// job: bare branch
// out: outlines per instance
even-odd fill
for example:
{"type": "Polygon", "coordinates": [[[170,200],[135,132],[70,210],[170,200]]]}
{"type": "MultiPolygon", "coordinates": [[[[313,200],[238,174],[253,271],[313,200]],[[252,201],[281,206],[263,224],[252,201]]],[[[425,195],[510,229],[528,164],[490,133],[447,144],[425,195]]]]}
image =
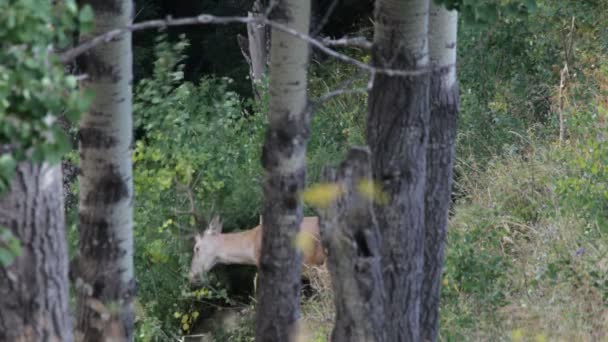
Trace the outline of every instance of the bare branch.
{"type": "Polygon", "coordinates": [[[337,5],[338,1],[339,0],[333,0],[332,2],[326,11],[322,19],[321,20],[314,29],[311,35],[312,37],[316,37],[321,31],[327,23],[329,19],[329,18],[333,13],[337,5]]]}
{"type": "Polygon", "coordinates": [[[360,72],[352,77],[345,80],[335,89],[326,93],[320,97],[312,101],[313,110],[334,97],[343,95],[359,93],[360,94],[366,94],[371,89],[368,81],[367,87],[349,88],[353,83],[362,78],[363,74],[360,72]]]}
{"type": "MultiPolygon", "coordinates": [[[[389,76],[415,76],[430,72],[429,68],[413,70],[402,70],[374,67],[359,60],[338,52],[330,48],[320,41],[311,37],[307,34],[294,30],[283,24],[272,21],[263,16],[242,17],[234,16],[217,16],[206,14],[202,14],[194,17],[187,17],[175,19],[170,16],[164,19],[151,20],[129,25],[122,28],[112,30],[97,36],[77,46],[59,54],[59,58],[62,63],[67,63],[89,50],[101,44],[109,42],[127,32],[132,32],[155,28],[160,29],[169,27],[199,25],[203,24],[258,23],[263,24],[303,40],[328,55],[336,59],[346,63],[352,64],[361,69],[373,73],[383,74],[389,76]]],[[[366,46],[360,41],[358,41],[359,45],[366,46]]]]}
{"type": "Polygon", "coordinates": [[[327,93],[315,101],[315,104],[318,105],[329,100],[334,97],[342,95],[353,94],[367,94],[368,90],[367,88],[351,88],[349,89],[337,89],[327,93]]]}
{"type": "Polygon", "coordinates": [[[186,193],[187,199],[189,203],[189,210],[179,210],[175,208],[171,208],[174,215],[181,216],[193,216],[197,227],[199,227],[204,222],[203,217],[196,209],[195,204],[195,198],[194,193],[191,186],[182,184],[177,184],[177,188],[184,191],[186,193]]]}
{"type": "Polygon", "coordinates": [[[333,40],[325,37],[322,41],[323,44],[327,46],[352,46],[362,48],[368,50],[372,48],[373,44],[364,37],[344,37],[339,39],[333,40]]]}

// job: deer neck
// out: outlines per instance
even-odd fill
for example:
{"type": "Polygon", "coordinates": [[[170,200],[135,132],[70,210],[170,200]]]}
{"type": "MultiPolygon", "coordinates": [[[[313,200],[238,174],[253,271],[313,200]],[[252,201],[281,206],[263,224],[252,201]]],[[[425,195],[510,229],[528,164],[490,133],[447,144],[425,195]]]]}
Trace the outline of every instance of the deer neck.
{"type": "Polygon", "coordinates": [[[220,235],[220,246],[218,254],[218,262],[222,264],[233,264],[256,265],[258,264],[257,253],[255,252],[259,249],[259,245],[261,241],[258,226],[256,228],[242,232],[223,234],[220,235]]]}

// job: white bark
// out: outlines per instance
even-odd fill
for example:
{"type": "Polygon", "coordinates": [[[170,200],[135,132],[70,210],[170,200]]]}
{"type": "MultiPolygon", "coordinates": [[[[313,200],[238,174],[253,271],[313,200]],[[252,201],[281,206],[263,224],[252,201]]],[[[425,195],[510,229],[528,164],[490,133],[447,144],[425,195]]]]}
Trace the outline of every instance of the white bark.
{"type": "MultiPolygon", "coordinates": [[[[259,278],[256,332],[256,341],[289,341],[296,337],[299,314],[299,288],[302,254],[297,252],[293,243],[303,218],[303,210],[299,194],[304,188],[306,171],[305,164],[306,146],[308,141],[310,116],[307,100],[307,69],[309,50],[307,43],[281,31],[273,29],[271,37],[269,126],[262,154],[262,164],[265,170],[264,191],[264,225],[259,273],[259,278]]],[[[309,33],[310,0],[278,0],[273,8],[271,19],[282,23],[299,32],[309,33]]]]}
{"type": "MultiPolygon", "coordinates": [[[[81,163],[79,215],[80,221],[80,240],[75,272],[78,295],[78,314],[77,337],[89,341],[99,341],[111,334],[126,340],[132,340],[133,320],[132,302],[134,293],[133,262],[133,192],[131,155],[132,129],[132,66],[131,33],[126,33],[106,44],[95,48],[83,57],[84,70],[90,78],[85,87],[95,95],[90,111],[84,115],[80,123],[79,140],[81,163]],[[109,305],[119,305],[118,313],[107,317],[102,315],[96,302],[107,309],[109,305]]],[[[133,9],[131,0],[102,2],[90,0],[95,15],[95,29],[91,36],[131,24],[133,9]]]]}
{"type": "Polygon", "coordinates": [[[429,32],[431,64],[433,68],[431,75],[430,91],[431,111],[429,139],[427,154],[427,182],[425,202],[425,226],[424,279],[422,289],[421,329],[423,341],[437,341],[439,329],[439,312],[441,280],[447,231],[448,214],[450,202],[456,128],[459,100],[456,66],[457,13],[433,4],[431,7],[429,32]]]}
{"type": "Polygon", "coordinates": [[[457,38],[458,11],[449,11],[442,5],[437,5],[432,2],[430,11],[429,34],[429,51],[431,63],[435,69],[440,68],[445,68],[446,72],[442,76],[442,87],[446,89],[453,87],[457,80],[456,73],[456,60],[457,50],[456,48],[457,38]]]}

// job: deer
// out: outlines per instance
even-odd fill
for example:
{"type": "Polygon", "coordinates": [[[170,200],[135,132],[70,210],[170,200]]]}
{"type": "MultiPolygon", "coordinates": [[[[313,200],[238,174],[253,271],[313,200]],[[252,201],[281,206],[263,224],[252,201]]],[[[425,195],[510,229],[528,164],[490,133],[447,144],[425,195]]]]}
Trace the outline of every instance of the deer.
{"type": "MultiPolygon", "coordinates": [[[[191,283],[195,283],[200,274],[208,272],[217,264],[230,264],[253,265],[259,268],[261,249],[263,222],[260,215],[260,224],[251,229],[233,233],[222,233],[223,225],[219,216],[214,216],[205,231],[196,235],[192,261],[188,277],[191,283]]],[[[312,241],[311,247],[303,249],[304,256],[303,261],[304,265],[315,266],[322,266],[325,262],[326,256],[321,243],[319,233],[319,217],[314,216],[303,218],[299,231],[312,241]]]]}

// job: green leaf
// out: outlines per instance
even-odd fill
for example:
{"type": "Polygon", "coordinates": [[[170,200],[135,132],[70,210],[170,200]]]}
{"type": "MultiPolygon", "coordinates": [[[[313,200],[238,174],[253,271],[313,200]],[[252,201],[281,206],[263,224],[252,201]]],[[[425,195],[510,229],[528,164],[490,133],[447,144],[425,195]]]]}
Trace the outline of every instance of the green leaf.
{"type": "Polygon", "coordinates": [[[82,7],[78,16],[80,23],[90,23],[93,21],[94,17],[94,13],[90,5],[86,4],[86,5],[82,7]]]}
{"type": "Polygon", "coordinates": [[[80,11],[79,16],[78,14],[78,19],[80,26],[80,28],[83,33],[87,33],[91,31],[93,27],[94,12],[93,11],[90,5],[86,4],[80,11]]]}
{"type": "Polygon", "coordinates": [[[0,265],[5,267],[10,266],[15,259],[21,254],[21,244],[19,240],[12,233],[7,227],[0,226],[0,265]]]}

